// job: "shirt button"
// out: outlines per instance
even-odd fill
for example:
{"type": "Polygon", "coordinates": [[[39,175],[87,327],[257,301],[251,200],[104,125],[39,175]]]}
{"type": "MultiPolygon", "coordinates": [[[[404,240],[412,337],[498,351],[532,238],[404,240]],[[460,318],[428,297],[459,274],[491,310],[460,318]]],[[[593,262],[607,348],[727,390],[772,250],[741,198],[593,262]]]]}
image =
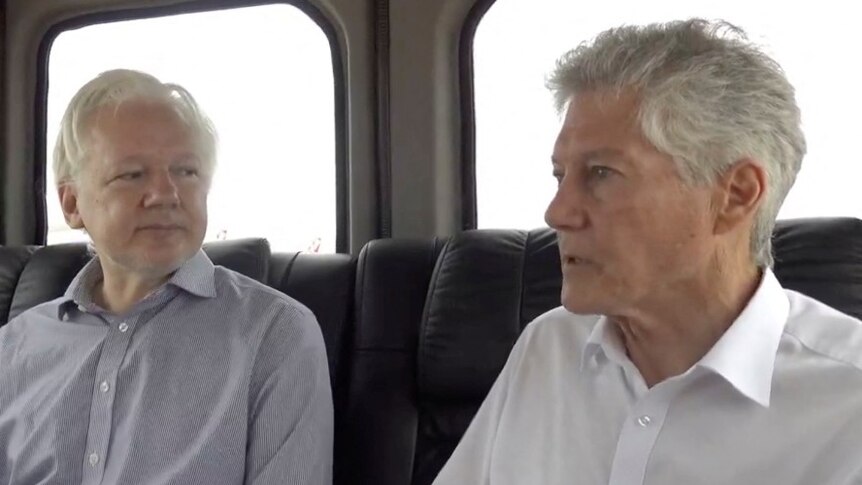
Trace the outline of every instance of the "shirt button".
{"type": "Polygon", "coordinates": [[[98,463],[99,461],[99,457],[97,453],[96,452],[92,452],[88,457],[88,462],[91,466],[95,467],[98,463]]]}
{"type": "Polygon", "coordinates": [[[102,393],[106,393],[109,391],[110,387],[109,383],[106,381],[102,381],[99,387],[99,388],[102,393]]]}
{"type": "Polygon", "coordinates": [[[644,415],[637,418],[637,424],[642,427],[646,427],[651,423],[651,419],[648,415],[644,415]]]}
{"type": "Polygon", "coordinates": [[[128,330],[129,326],[124,322],[122,322],[118,327],[119,331],[123,333],[124,333],[128,330]]]}

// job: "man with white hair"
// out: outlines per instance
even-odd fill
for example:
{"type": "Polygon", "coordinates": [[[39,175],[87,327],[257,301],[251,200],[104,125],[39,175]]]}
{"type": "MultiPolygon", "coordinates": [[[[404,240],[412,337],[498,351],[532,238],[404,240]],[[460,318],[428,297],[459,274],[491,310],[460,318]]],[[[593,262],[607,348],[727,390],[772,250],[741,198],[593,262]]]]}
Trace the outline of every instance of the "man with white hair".
{"type": "Polygon", "coordinates": [[[88,232],[96,255],[78,274],[62,297],[27,310],[0,329],[0,484],[62,483],[67,484],[331,484],[332,440],[332,401],[322,334],[312,313],[298,302],[266,286],[223,267],[215,267],[201,249],[207,222],[207,196],[215,167],[217,139],[212,125],[187,90],[137,71],[116,70],[103,73],[77,91],[65,113],[55,151],[54,168],[61,205],[68,225],[88,232]]]}
{"type": "Polygon", "coordinates": [[[846,485],[862,483],[862,323],[806,296],[781,288],[772,271],[770,239],[777,213],[798,172],[806,148],[793,90],[779,66],[747,41],[740,30],[726,23],[691,20],[611,29],[563,56],[548,82],[566,116],[551,156],[558,189],[546,212],[546,221],[557,233],[563,274],[562,306],[539,317],[525,329],[491,391],[435,484],[562,484],[663,485],[718,484],[846,485]]]}

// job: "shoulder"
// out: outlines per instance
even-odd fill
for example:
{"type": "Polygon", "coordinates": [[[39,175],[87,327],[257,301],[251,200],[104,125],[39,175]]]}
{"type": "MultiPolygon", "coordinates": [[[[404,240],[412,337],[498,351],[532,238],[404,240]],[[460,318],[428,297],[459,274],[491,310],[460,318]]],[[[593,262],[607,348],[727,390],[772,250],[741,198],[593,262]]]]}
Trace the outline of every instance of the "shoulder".
{"type": "Polygon", "coordinates": [[[515,345],[510,357],[510,364],[518,367],[528,364],[541,367],[560,364],[559,360],[567,361],[573,358],[579,359],[588,339],[600,317],[595,315],[582,315],[574,314],[561,307],[557,307],[539,316],[527,325],[515,345]]]}
{"type": "Polygon", "coordinates": [[[30,326],[36,322],[59,321],[59,311],[62,305],[71,303],[67,297],[62,296],[52,300],[41,303],[26,310],[9,320],[7,324],[0,327],[0,335],[6,332],[22,330],[30,326]]]}
{"type": "Polygon", "coordinates": [[[270,358],[278,360],[284,357],[305,353],[318,354],[324,352],[325,347],[321,329],[313,312],[297,300],[277,290],[244,275],[220,266],[215,266],[215,278],[216,298],[220,300],[220,307],[226,308],[232,314],[234,319],[240,319],[256,330],[258,358],[270,358]]]}
{"type": "Polygon", "coordinates": [[[19,314],[0,328],[0,368],[4,365],[3,361],[4,357],[9,357],[9,351],[29,346],[50,342],[57,340],[57,332],[62,332],[68,323],[61,321],[59,317],[60,305],[69,300],[61,297],[32,307],[19,314]]]}
{"type": "Polygon", "coordinates": [[[215,287],[217,298],[226,303],[238,305],[253,311],[267,309],[275,315],[300,320],[315,320],[313,313],[303,304],[291,297],[258,281],[237,272],[221,266],[216,266],[214,272],[215,287]]]}
{"type": "Polygon", "coordinates": [[[812,356],[831,361],[837,365],[849,367],[862,379],[862,321],[839,311],[815,299],[791,290],[786,290],[790,306],[789,316],[784,332],[785,337],[795,341],[800,348],[800,352],[806,352],[812,356]]]}
{"type": "Polygon", "coordinates": [[[580,315],[571,313],[561,306],[541,315],[527,325],[520,339],[528,340],[532,345],[549,345],[561,342],[568,346],[575,344],[585,344],[600,317],[596,315],[580,315]]]}

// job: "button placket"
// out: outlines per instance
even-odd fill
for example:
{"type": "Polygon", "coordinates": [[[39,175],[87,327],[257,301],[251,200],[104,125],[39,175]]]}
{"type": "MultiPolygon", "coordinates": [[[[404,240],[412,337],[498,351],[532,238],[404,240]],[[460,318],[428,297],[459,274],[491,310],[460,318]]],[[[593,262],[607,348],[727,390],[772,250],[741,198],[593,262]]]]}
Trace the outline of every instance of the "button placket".
{"type": "Polygon", "coordinates": [[[109,452],[108,448],[112,431],[111,427],[115,394],[115,388],[117,376],[131,340],[131,330],[134,324],[134,319],[124,320],[118,324],[116,320],[105,318],[108,329],[96,369],[97,380],[94,386],[90,412],[90,417],[84,459],[86,472],[84,483],[99,483],[106,464],[105,458],[109,452]]]}
{"type": "Polygon", "coordinates": [[[619,437],[613,462],[609,484],[613,485],[643,482],[648,462],[663,427],[667,412],[674,397],[678,391],[678,384],[669,382],[665,382],[648,390],[644,396],[635,403],[627,416],[619,437]]]}

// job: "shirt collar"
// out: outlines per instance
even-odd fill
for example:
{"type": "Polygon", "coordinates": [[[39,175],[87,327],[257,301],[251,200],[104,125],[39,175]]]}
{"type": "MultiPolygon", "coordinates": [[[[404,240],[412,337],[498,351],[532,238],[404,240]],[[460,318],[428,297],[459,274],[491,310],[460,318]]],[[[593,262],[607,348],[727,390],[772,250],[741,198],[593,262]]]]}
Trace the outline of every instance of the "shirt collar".
{"type": "MultiPolygon", "coordinates": [[[[767,269],[763,274],[759,287],[742,312],[718,341],[695,366],[708,369],[719,375],[745,396],[764,407],[768,407],[770,403],[771,389],[775,360],[781,336],[789,314],[789,302],[783,289],[771,270],[767,269]]],[[[619,336],[608,319],[602,316],[597,322],[586,342],[581,361],[581,370],[602,355],[623,367],[629,360],[619,336]]]]}
{"type": "MultiPolygon", "coordinates": [[[[203,250],[199,250],[196,254],[181,265],[166,283],[177,287],[187,292],[200,297],[211,298],[216,297],[214,271],[214,265],[203,250]]],[[[91,312],[95,307],[95,301],[92,295],[92,290],[97,282],[102,278],[102,271],[100,259],[96,256],[89,261],[74,278],[58,303],[58,319],[62,320],[71,305],[77,305],[91,312]]]]}
{"type": "Polygon", "coordinates": [[[760,285],[746,307],[730,327],[697,365],[711,370],[721,376],[743,394],[764,407],[769,407],[774,366],[778,348],[789,313],[789,302],[783,289],[771,270],[767,269],[764,273],[760,285]]]}
{"type": "Polygon", "coordinates": [[[208,256],[201,249],[196,254],[182,265],[167,282],[199,297],[210,298],[216,297],[214,270],[215,268],[208,256]]]}
{"type": "Polygon", "coordinates": [[[58,306],[58,319],[62,320],[72,305],[77,305],[79,308],[88,309],[94,308],[95,304],[92,294],[92,289],[102,276],[101,264],[98,257],[93,257],[78,273],[67,288],[58,306]]]}
{"type": "Polygon", "coordinates": [[[598,363],[598,359],[602,356],[606,357],[619,365],[623,365],[622,359],[627,359],[626,353],[622,343],[611,322],[606,316],[601,316],[594,326],[586,342],[582,356],[580,365],[582,370],[588,365],[593,362],[598,363]]]}

